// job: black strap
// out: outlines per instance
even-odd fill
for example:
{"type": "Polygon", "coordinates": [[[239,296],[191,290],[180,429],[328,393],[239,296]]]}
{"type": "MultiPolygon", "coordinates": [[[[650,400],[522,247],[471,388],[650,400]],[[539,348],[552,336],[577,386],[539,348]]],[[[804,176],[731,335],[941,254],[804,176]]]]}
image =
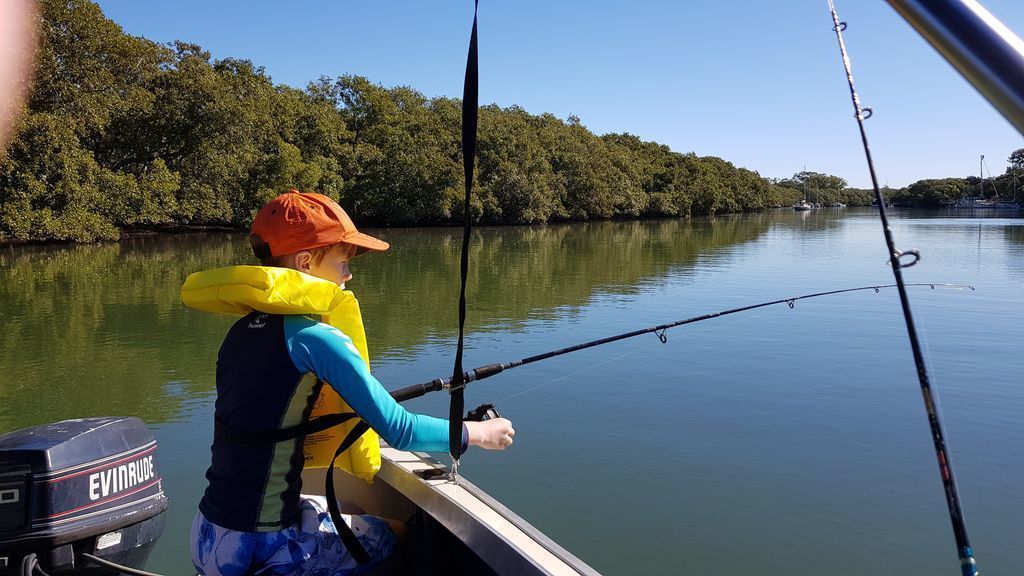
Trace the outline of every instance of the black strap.
{"type": "MultiPolygon", "coordinates": [[[[264,445],[293,440],[333,427],[359,416],[355,412],[325,415],[301,424],[283,429],[250,431],[233,427],[215,417],[215,434],[232,442],[249,445],[264,445]]],[[[337,502],[334,486],[334,468],[337,458],[355,443],[369,428],[368,424],[361,420],[346,436],[337,449],[327,470],[325,484],[325,494],[331,519],[335,526],[340,539],[357,563],[364,564],[370,561],[370,557],[348,525],[342,518],[337,502]]]]}
{"type": "Polygon", "coordinates": [[[325,484],[325,494],[331,519],[335,526],[340,539],[357,563],[364,564],[370,561],[370,557],[348,525],[343,519],[337,502],[334,485],[334,470],[335,462],[338,456],[354,444],[370,427],[366,422],[361,420],[349,433],[339,446],[334,455],[327,470],[325,484]]]}
{"type": "Polygon", "coordinates": [[[468,252],[471,233],[471,203],[477,136],[478,112],[478,55],[477,22],[478,0],[474,0],[474,17],[466,67],[462,108],[462,145],[465,185],[464,212],[464,230],[461,257],[460,277],[461,283],[459,306],[459,334],[450,392],[449,423],[450,444],[449,449],[456,464],[462,451],[461,431],[463,426],[464,394],[465,381],[463,367],[464,329],[466,314],[466,286],[468,271],[468,252]]]}
{"type": "MultiPolygon", "coordinates": [[[[249,445],[262,445],[294,440],[338,425],[359,416],[355,412],[325,415],[301,424],[283,429],[250,431],[233,427],[215,417],[215,434],[232,442],[249,445]]],[[[335,526],[340,539],[357,563],[364,564],[370,561],[370,557],[348,525],[342,518],[337,502],[333,475],[335,463],[338,457],[355,443],[369,428],[368,424],[361,420],[347,435],[337,449],[327,470],[325,485],[325,494],[331,519],[335,526]]]]}
{"type": "Polygon", "coordinates": [[[271,430],[244,430],[230,425],[215,417],[214,434],[233,442],[248,445],[261,445],[272,444],[296,439],[323,431],[358,417],[354,412],[329,414],[290,427],[271,430]]]}

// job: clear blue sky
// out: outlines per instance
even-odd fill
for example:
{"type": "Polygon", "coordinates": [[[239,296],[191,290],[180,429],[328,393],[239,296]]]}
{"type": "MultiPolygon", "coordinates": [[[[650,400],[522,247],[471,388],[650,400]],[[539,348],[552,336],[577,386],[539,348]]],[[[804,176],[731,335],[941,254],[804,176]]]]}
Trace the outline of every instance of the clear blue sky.
{"type": "MultiPolygon", "coordinates": [[[[844,176],[853,186],[867,187],[870,183],[825,0],[738,1],[564,2],[482,0],[480,18],[481,102],[521,106],[531,113],[576,114],[593,133],[629,132],[680,151],[719,156],[769,177],[786,177],[803,168],[844,176]]],[[[275,82],[301,87],[321,75],[359,74],[385,86],[408,85],[429,96],[460,96],[472,11],[471,0],[397,1],[393,2],[186,0],[98,0],[105,13],[130,33],[164,43],[178,39],[200,44],[216,57],[241,57],[264,66],[275,82]]],[[[875,109],[867,127],[881,182],[900,187],[921,178],[977,174],[979,155],[983,154],[993,175],[1004,172],[1009,152],[1024,146],[1024,139],[882,0],[837,0],[840,18],[849,22],[846,38],[862,103],[875,109]]],[[[1019,35],[1024,35],[1024,3],[1019,0],[982,0],[986,7],[1019,35]]]]}

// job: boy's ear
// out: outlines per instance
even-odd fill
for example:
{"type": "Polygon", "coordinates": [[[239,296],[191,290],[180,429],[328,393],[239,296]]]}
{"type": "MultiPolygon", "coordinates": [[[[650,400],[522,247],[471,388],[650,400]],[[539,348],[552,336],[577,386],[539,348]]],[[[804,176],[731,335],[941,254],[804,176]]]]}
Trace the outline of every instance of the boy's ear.
{"type": "Polygon", "coordinates": [[[310,273],[312,262],[312,252],[304,250],[296,253],[294,255],[293,265],[295,269],[305,273],[310,273]]]}

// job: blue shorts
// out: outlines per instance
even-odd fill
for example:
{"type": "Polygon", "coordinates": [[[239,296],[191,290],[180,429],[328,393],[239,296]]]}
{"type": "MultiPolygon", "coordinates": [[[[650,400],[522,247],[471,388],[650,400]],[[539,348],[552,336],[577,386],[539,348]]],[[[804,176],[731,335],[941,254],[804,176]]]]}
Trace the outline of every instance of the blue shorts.
{"type": "Polygon", "coordinates": [[[371,558],[371,562],[361,566],[357,564],[339,538],[329,514],[325,497],[303,495],[300,507],[300,520],[298,524],[277,532],[242,532],[225,529],[207,520],[200,511],[196,514],[191,531],[191,551],[193,563],[200,575],[215,576],[273,575],[278,576],[338,576],[359,574],[373,568],[394,552],[396,541],[395,536],[387,522],[380,517],[341,514],[371,558]]]}

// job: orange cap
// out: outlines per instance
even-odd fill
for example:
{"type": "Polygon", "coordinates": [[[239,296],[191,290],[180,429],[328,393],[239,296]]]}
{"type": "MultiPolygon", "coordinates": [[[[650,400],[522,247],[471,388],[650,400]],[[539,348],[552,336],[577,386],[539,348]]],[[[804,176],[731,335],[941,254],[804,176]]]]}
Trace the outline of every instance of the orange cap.
{"type": "Polygon", "coordinates": [[[328,197],[317,193],[302,193],[294,189],[278,196],[263,206],[253,221],[251,235],[260,237],[269,247],[272,256],[280,256],[300,251],[344,242],[361,248],[357,253],[369,250],[383,251],[389,248],[388,243],[358,231],[350,218],[338,204],[328,197]]]}

